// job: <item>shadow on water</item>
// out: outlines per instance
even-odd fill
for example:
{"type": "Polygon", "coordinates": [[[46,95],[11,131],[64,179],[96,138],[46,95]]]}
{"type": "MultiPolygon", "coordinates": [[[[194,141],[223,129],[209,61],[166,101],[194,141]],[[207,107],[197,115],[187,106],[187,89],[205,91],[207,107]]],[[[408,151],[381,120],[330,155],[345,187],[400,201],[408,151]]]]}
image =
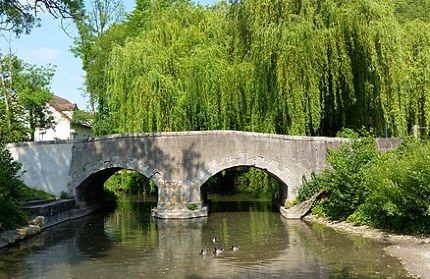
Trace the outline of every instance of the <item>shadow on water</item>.
{"type": "Polygon", "coordinates": [[[10,250],[0,255],[0,278],[172,278],[364,278],[408,278],[397,260],[383,253],[383,244],[353,236],[343,235],[325,227],[300,221],[285,220],[278,213],[270,211],[270,202],[264,202],[261,206],[256,205],[256,201],[241,201],[239,206],[230,201],[214,201],[214,208],[219,208],[207,218],[183,220],[172,220],[150,219],[150,208],[156,205],[156,201],[126,200],[118,202],[118,207],[112,212],[96,214],[49,229],[33,240],[39,244],[19,250],[10,250]],[[204,257],[197,254],[202,248],[211,250],[215,247],[225,247],[225,253],[214,255],[210,250],[204,257]],[[233,252],[228,248],[232,245],[238,245],[241,249],[233,252]],[[219,242],[212,243],[212,237],[217,237],[219,242]]]}
{"type": "Polygon", "coordinates": [[[63,223],[48,229],[40,235],[21,242],[18,246],[5,249],[0,253],[0,278],[39,278],[41,274],[48,274],[52,273],[57,265],[67,265],[69,266],[78,265],[89,258],[98,258],[103,257],[105,252],[111,249],[112,243],[110,239],[104,234],[103,213],[98,213],[73,221],[63,223]]]}

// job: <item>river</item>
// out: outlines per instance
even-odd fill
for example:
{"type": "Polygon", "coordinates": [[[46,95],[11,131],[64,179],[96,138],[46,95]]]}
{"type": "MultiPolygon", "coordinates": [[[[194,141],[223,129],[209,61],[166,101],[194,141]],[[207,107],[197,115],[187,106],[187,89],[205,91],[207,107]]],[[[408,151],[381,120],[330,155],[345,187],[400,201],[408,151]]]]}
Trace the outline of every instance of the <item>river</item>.
{"type": "Polygon", "coordinates": [[[270,202],[250,200],[242,198],[218,199],[212,202],[212,211],[207,218],[184,220],[166,220],[150,219],[150,208],[156,205],[155,200],[130,198],[121,200],[115,210],[91,215],[77,220],[67,222],[48,229],[40,235],[22,243],[19,248],[10,248],[0,252],[0,279],[9,278],[153,278],[185,278],[189,279],[206,278],[410,278],[398,260],[384,253],[384,244],[376,241],[339,233],[322,225],[286,220],[278,213],[271,210],[270,202]],[[215,246],[225,248],[225,252],[215,256],[211,251],[203,256],[198,254],[201,249],[211,249],[215,246]],[[230,249],[231,245],[240,246],[236,252],[230,249]],[[219,238],[214,246],[212,237],[219,238]]]}

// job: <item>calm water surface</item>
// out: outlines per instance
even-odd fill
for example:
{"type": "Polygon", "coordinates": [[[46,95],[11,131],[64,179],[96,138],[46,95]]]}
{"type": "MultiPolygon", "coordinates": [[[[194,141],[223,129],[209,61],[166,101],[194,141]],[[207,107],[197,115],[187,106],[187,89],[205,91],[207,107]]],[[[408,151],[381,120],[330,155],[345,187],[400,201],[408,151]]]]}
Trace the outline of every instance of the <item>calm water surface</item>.
{"type": "Polygon", "coordinates": [[[156,205],[155,201],[138,201],[130,199],[120,202],[117,209],[112,212],[96,214],[77,220],[65,223],[47,230],[43,234],[22,243],[20,248],[15,248],[0,252],[0,278],[91,278],[226,278],[408,278],[399,261],[385,254],[383,250],[383,244],[358,237],[340,234],[323,226],[310,224],[300,221],[288,221],[282,218],[279,213],[270,211],[270,204],[253,201],[217,201],[212,204],[213,211],[208,218],[176,221],[152,220],[149,215],[150,209],[156,205]],[[227,248],[224,253],[217,256],[210,253],[204,256],[198,255],[201,249],[214,247],[211,240],[214,235],[220,240],[218,245],[227,248]],[[241,248],[234,252],[228,249],[233,243],[241,248]]]}

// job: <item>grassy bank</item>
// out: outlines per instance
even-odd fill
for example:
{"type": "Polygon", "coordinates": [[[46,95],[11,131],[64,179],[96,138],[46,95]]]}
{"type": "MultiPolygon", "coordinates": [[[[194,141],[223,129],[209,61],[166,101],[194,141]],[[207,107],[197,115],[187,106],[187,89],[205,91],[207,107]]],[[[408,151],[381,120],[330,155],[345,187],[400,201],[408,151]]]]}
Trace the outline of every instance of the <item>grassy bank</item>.
{"type": "Polygon", "coordinates": [[[26,224],[28,218],[21,205],[30,200],[39,199],[48,199],[53,198],[53,195],[40,191],[28,188],[19,178],[18,174],[21,166],[18,162],[14,161],[9,151],[0,145],[0,231],[3,230],[12,229],[20,226],[26,224]]]}
{"type": "Polygon", "coordinates": [[[426,141],[407,140],[395,150],[384,152],[378,152],[373,138],[362,138],[348,144],[344,144],[340,148],[328,150],[328,161],[332,167],[313,177],[310,181],[305,181],[298,197],[299,202],[305,200],[318,191],[322,190],[326,191],[326,197],[315,204],[312,210],[314,214],[334,220],[344,220],[357,224],[363,224],[378,228],[382,228],[400,232],[419,234],[430,234],[430,143],[426,141]]]}

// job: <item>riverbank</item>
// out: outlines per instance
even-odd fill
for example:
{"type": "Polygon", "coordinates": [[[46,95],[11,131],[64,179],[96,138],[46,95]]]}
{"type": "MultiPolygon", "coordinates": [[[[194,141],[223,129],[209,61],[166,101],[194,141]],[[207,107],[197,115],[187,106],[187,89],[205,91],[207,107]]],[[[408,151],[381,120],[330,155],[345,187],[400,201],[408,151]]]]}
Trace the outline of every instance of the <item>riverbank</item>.
{"type": "Polygon", "coordinates": [[[403,235],[372,228],[367,226],[355,226],[351,223],[335,221],[332,221],[312,215],[309,215],[304,218],[305,221],[315,223],[322,224],[332,228],[339,232],[354,234],[362,236],[362,237],[375,239],[388,244],[385,250],[387,253],[399,259],[402,263],[407,271],[414,277],[424,279],[430,279],[430,237],[422,237],[407,235],[403,235]]]}
{"type": "Polygon", "coordinates": [[[99,204],[78,208],[75,205],[75,200],[59,200],[44,204],[40,204],[32,206],[26,207],[26,210],[36,218],[28,223],[28,225],[17,229],[0,232],[0,249],[1,249],[7,246],[13,245],[25,239],[41,233],[45,229],[59,224],[66,221],[81,218],[97,211],[101,209],[103,205],[99,204]]]}

